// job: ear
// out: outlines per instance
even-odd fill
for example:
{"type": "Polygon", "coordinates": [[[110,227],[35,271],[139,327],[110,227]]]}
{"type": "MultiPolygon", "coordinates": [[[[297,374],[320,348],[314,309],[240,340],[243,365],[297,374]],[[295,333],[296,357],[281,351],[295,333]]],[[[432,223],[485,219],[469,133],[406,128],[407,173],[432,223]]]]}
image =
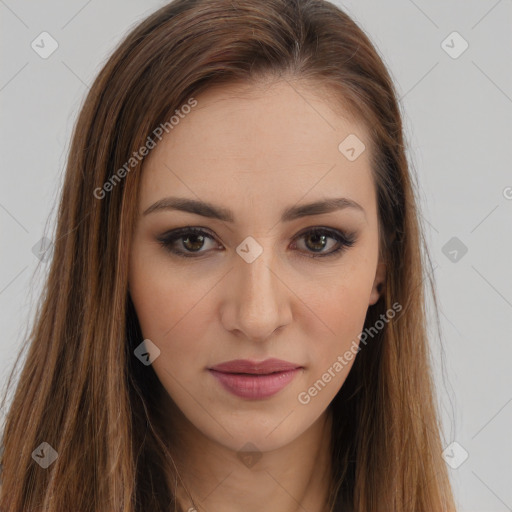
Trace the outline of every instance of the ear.
{"type": "Polygon", "coordinates": [[[386,265],[384,262],[380,261],[377,266],[375,277],[370,297],[369,301],[369,305],[374,305],[379,299],[386,280],[386,265]]]}

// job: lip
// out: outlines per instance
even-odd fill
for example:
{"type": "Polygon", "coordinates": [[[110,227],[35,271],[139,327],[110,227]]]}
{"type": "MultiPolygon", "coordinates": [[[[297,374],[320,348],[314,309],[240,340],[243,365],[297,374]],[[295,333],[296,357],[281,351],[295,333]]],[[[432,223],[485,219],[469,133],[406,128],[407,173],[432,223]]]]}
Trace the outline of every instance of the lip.
{"type": "Polygon", "coordinates": [[[236,373],[255,374],[260,375],[286,371],[301,368],[301,365],[274,358],[270,358],[260,362],[253,361],[249,360],[239,359],[225,362],[214,366],[208,369],[226,373],[236,373]]]}
{"type": "Polygon", "coordinates": [[[276,394],[292,381],[295,376],[303,367],[297,364],[273,358],[258,362],[247,360],[233,360],[208,368],[209,372],[215,377],[226,390],[239,397],[249,399],[262,399],[267,398],[276,394]]]}

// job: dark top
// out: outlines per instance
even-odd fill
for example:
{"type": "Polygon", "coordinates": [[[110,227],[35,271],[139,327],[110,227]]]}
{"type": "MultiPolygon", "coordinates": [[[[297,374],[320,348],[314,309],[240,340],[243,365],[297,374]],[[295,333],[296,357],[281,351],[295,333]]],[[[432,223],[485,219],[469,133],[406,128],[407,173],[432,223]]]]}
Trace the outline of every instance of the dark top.
{"type": "Polygon", "coordinates": [[[345,502],[340,498],[339,498],[334,508],[334,512],[354,512],[354,510],[349,504],[345,502]]]}

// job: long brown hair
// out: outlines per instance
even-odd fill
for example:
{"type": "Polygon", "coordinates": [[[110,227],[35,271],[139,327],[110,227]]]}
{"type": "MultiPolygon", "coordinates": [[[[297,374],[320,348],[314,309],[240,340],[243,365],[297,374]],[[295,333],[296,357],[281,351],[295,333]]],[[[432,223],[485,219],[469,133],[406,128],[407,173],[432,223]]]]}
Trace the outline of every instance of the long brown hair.
{"type": "Polygon", "coordinates": [[[54,254],[28,344],[28,352],[5,422],[3,434],[1,511],[8,512],[31,510],[97,512],[167,511],[178,503],[164,474],[177,474],[165,440],[157,402],[163,389],[151,366],[141,365],[132,352],[143,339],[128,289],[128,261],[132,232],[136,219],[143,159],[125,164],[179,108],[213,84],[256,80],[263,75],[285,80],[303,80],[329,89],[332,108],[341,105],[368,126],[374,179],[377,193],[381,253],[387,262],[387,280],[380,300],[368,310],[364,328],[372,326],[397,302],[403,309],[360,351],[340,393],[333,399],[333,480],[329,508],[342,501],[358,512],[452,512],[455,508],[442,450],[441,434],[429,359],[423,278],[422,234],[413,176],[406,159],[401,117],[396,91],[386,67],[368,37],[342,10],[325,0],[176,0],[152,14],[129,33],[106,63],[88,93],[74,129],[54,237],[54,254]],[[46,470],[35,463],[32,452],[47,442],[59,456],[46,470]]]}

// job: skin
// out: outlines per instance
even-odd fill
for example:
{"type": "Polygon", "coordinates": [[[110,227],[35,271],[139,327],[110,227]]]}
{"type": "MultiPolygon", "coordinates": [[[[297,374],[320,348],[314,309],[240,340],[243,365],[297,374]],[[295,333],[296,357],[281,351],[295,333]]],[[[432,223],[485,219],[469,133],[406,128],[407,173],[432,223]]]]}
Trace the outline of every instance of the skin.
{"type": "MultiPolygon", "coordinates": [[[[168,394],[162,406],[168,418],[169,441],[182,476],[199,510],[231,512],[265,510],[324,512],[330,473],[330,403],[342,386],[353,363],[353,358],[307,405],[298,402],[298,394],[308,390],[358,338],[364,326],[366,310],[380,298],[376,286],[385,280],[385,265],[379,258],[377,203],[367,148],[355,161],[349,161],[337,147],[351,133],[370,144],[365,127],[333,107],[333,94],[309,83],[278,81],[224,85],[209,89],[196,97],[198,105],[152,150],[145,161],[140,192],[139,213],[130,254],[129,289],[144,336],[158,346],[160,354],[151,365],[168,394]],[[235,358],[259,361],[273,357],[296,363],[304,368],[275,396],[260,400],[242,399],[224,390],[206,368],[235,358]],[[231,223],[177,210],[157,210],[144,216],[143,212],[157,201],[169,195],[206,201],[231,209],[236,221],[231,223]],[[280,222],[281,211],[286,207],[333,197],[346,197],[362,205],[364,212],[351,208],[280,222]],[[329,258],[310,258],[316,249],[325,255],[340,245],[329,236],[324,247],[306,234],[312,226],[357,233],[354,245],[329,258]],[[174,248],[197,257],[183,258],[168,251],[157,239],[167,232],[187,226],[202,227],[212,238],[175,241],[174,248]],[[254,238],[264,251],[249,264],[235,250],[248,235],[254,238]],[[247,442],[255,446],[260,458],[250,467],[236,455],[247,442]]],[[[181,489],[177,492],[186,511],[192,505],[181,489]]]]}

